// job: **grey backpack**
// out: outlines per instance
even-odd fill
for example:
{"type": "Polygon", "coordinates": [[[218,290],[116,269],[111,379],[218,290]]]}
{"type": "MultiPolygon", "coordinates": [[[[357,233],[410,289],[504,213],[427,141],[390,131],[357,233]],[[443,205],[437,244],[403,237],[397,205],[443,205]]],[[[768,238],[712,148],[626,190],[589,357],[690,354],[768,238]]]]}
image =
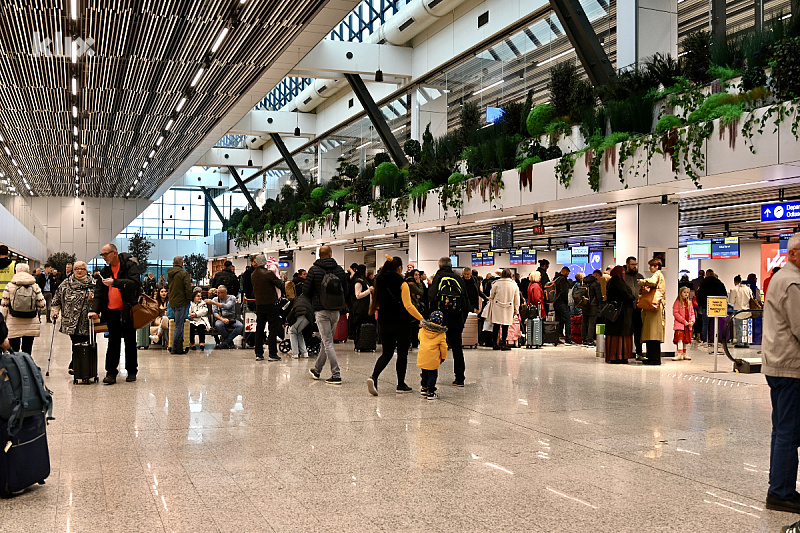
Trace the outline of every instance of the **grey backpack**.
{"type": "Polygon", "coordinates": [[[9,311],[12,317],[19,318],[33,318],[37,316],[36,297],[35,289],[33,285],[18,285],[11,303],[9,311]]]}
{"type": "Polygon", "coordinates": [[[44,384],[41,371],[29,354],[18,353],[0,353],[0,419],[7,422],[7,428],[10,436],[14,436],[22,426],[22,422],[26,417],[40,413],[46,413],[46,420],[53,420],[52,413],[52,393],[44,384]]]}

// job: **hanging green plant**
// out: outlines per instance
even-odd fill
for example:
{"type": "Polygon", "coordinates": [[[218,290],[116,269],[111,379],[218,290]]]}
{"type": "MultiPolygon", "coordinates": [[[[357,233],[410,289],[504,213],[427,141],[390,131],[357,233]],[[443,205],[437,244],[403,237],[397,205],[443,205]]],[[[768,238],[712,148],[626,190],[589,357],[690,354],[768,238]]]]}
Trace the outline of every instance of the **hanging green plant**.
{"type": "Polygon", "coordinates": [[[683,126],[684,124],[683,120],[679,117],[675,115],[671,114],[666,114],[660,118],[657,124],[656,129],[656,134],[662,134],[670,130],[683,126]]]}
{"type": "Polygon", "coordinates": [[[311,198],[315,200],[319,200],[323,198],[325,194],[325,189],[322,187],[316,187],[311,191],[310,196],[311,198]]]}
{"type": "Polygon", "coordinates": [[[392,211],[392,198],[381,197],[372,202],[369,207],[368,213],[375,218],[376,222],[382,226],[388,225],[389,217],[392,211]]]}
{"type": "Polygon", "coordinates": [[[555,176],[558,182],[562,184],[565,188],[569,188],[570,183],[574,172],[574,167],[577,155],[576,153],[569,153],[562,156],[555,168],[555,176]]]}
{"type": "Polygon", "coordinates": [[[539,137],[545,133],[547,125],[552,122],[553,112],[554,109],[552,105],[546,104],[541,104],[533,108],[528,115],[526,122],[527,129],[530,136],[535,138],[539,137]]]}
{"type": "Polygon", "coordinates": [[[451,174],[448,179],[447,183],[452,185],[453,184],[461,183],[462,182],[466,179],[464,174],[459,173],[458,172],[451,174]]]}

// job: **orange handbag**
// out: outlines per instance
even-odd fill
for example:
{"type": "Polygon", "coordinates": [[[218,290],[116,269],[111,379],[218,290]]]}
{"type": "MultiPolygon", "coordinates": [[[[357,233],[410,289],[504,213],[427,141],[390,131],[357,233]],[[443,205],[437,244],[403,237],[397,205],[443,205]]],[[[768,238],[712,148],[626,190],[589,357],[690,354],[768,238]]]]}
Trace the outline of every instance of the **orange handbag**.
{"type": "Polygon", "coordinates": [[[659,292],[654,288],[646,287],[642,287],[642,291],[640,294],[637,305],[639,309],[650,311],[655,311],[659,308],[660,300],[659,292]]]}
{"type": "Polygon", "coordinates": [[[158,302],[153,298],[142,293],[139,298],[139,302],[131,307],[130,314],[135,329],[139,329],[151,323],[160,313],[158,302]]]}

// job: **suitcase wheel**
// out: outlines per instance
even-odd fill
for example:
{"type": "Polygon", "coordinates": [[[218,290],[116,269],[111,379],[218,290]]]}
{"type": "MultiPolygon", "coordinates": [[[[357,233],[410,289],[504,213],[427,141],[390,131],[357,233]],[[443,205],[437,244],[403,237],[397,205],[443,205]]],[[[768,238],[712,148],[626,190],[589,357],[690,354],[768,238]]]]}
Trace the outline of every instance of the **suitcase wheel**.
{"type": "Polygon", "coordinates": [[[97,375],[94,379],[94,382],[97,383],[99,382],[99,378],[97,375]]]}
{"type": "Polygon", "coordinates": [[[291,350],[291,344],[289,340],[288,339],[280,342],[278,346],[281,353],[289,353],[291,350]]]}
{"type": "Polygon", "coordinates": [[[73,379],[73,384],[78,384],[78,379],[73,379]]]}

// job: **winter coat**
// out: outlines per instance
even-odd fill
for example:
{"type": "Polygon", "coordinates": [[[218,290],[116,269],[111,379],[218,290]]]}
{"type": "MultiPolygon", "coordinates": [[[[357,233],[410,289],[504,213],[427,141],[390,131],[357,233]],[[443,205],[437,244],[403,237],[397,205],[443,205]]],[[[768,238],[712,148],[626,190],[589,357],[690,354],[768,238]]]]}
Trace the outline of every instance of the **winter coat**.
{"type": "Polygon", "coordinates": [[[568,304],[569,298],[572,288],[571,282],[567,277],[562,275],[560,273],[555,276],[554,280],[556,285],[556,301],[553,303],[559,303],[568,304]]]}
{"type": "Polygon", "coordinates": [[[180,266],[174,266],[168,270],[169,300],[172,307],[175,308],[187,305],[192,302],[192,285],[189,273],[180,266]]]}
{"type": "Polygon", "coordinates": [[[208,318],[209,311],[207,306],[203,300],[199,302],[191,301],[189,309],[189,314],[196,313],[196,317],[189,318],[190,323],[196,326],[204,325],[206,329],[210,329],[210,326],[208,318]]]}
{"type": "Polygon", "coordinates": [[[44,292],[45,285],[49,279],[49,290],[46,292],[55,293],[56,283],[55,276],[51,273],[47,273],[43,271],[43,272],[35,277],[35,281],[42,291],[44,292]]]}
{"type": "Polygon", "coordinates": [[[620,311],[617,321],[611,322],[606,321],[605,330],[605,336],[628,336],[633,335],[633,313],[640,311],[634,308],[634,304],[636,297],[627,283],[618,277],[611,277],[606,286],[606,303],[614,302],[620,311]]]}
{"type": "Polygon", "coordinates": [[[25,318],[13,317],[10,313],[10,307],[19,286],[24,286],[33,285],[34,290],[36,297],[36,306],[39,311],[46,310],[46,302],[40,288],[35,282],[35,278],[31,274],[24,272],[20,272],[15,274],[4,290],[2,298],[0,302],[0,310],[5,320],[8,331],[8,338],[16,338],[28,336],[38,337],[40,333],[40,322],[38,316],[31,318],[25,318]]]}
{"type": "MultiPolygon", "coordinates": [[[[451,277],[457,280],[460,286],[464,301],[464,310],[460,313],[455,313],[451,311],[442,311],[446,316],[459,314],[462,324],[466,319],[467,315],[471,312],[470,306],[468,302],[468,295],[465,280],[460,276],[454,273],[451,267],[444,267],[438,270],[428,288],[428,310],[433,311],[438,309],[438,303],[437,299],[440,282],[443,277],[451,277]]],[[[494,280],[500,278],[491,278],[494,280]]]]}
{"type": "Polygon", "coordinates": [[[15,273],[16,262],[9,258],[0,258],[0,291],[5,289],[7,283],[11,280],[15,273]]]}
{"type": "MultiPolygon", "coordinates": [[[[743,283],[736,285],[732,288],[728,297],[728,304],[732,306],[735,310],[748,309],[750,308],[750,299],[753,298],[753,294],[750,288],[743,283]]],[[[751,317],[751,313],[737,313],[736,318],[739,319],[748,319],[751,317]]]]}
{"type": "Polygon", "coordinates": [[[322,283],[324,276],[328,273],[333,273],[338,277],[345,295],[349,294],[349,277],[339,264],[331,257],[317,259],[309,270],[303,289],[304,294],[308,295],[312,303],[312,307],[314,311],[319,311],[324,310],[320,300],[320,295],[322,291],[322,283]]]}
{"type": "MultiPolygon", "coordinates": [[[[130,308],[138,302],[138,298],[141,292],[141,283],[140,276],[141,268],[137,261],[128,254],[119,254],[120,266],[118,273],[113,282],[113,287],[120,291],[123,303],[123,308],[121,312],[121,322],[127,322],[130,318],[130,308]]],[[[95,282],[94,299],[92,305],[93,312],[101,314],[108,311],[108,303],[109,289],[100,279],[95,282]]],[[[114,277],[111,265],[106,265],[101,271],[100,276],[104,278],[114,277]]]]}
{"type": "Polygon", "coordinates": [[[542,319],[545,315],[545,306],[543,289],[540,282],[531,282],[528,287],[528,304],[529,308],[532,306],[538,308],[539,316],[542,319]]]}
{"type": "Polygon", "coordinates": [[[761,372],[767,376],[800,378],[800,313],[796,310],[800,309],[800,269],[793,262],[787,262],[786,266],[771,277],[772,291],[766,292],[763,319],[763,343],[762,347],[764,362],[761,372]]]}
{"type": "Polygon", "coordinates": [[[284,282],[279,278],[270,270],[265,267],[257,267],[251,274],[251,281],[253,292],[257,306],[268,305],[275,305],[278,301],[278,289],[282,291],[285,290],[284,282]]]}
{"type": "Polygon", "coordinates": [[[361,320],[369,315],[369,311],[372,295],[368,292],[371,284],[368,280],[357,278],[353,282],[354,293],[350,305],[350,312],[355,323],[360,323],[361,320]],[[359,288],[363,297],[359,298],[359,288]]]}
{"type": "Polygon", "coordinates": [[[95,283],[91,276],[86,275],[81,281],[73,275],[60,284],[51,302],[51,313],[58,313],[61,317],[61,325],[59,331],[64,334],[71,335],[89,335],[89,327],[88,314],[91,310],[92,305],[88,295],[93,294],[95,283]]]}
{"type": "Polygon", "coordinates": [[[707,297],[712,296],[727,297],[728,295],[727,290],[723,282],[714,276],[713,275],[709,277],[706,277],[699,288],[696,292],[697,301],[700,308],[705,311],[707,307],[707,297]]]}
{"type": "Polygon", "coordinates": [[[424,320],[418,334],[419,341],[420,341],[417,360],[417,367],[427,370],[434,370],[438,369],[442,361],[446,360],[447,349],[446,334],[447,328],[424,320]]]}
{"type": "Polygon", "coordinates": [[[664,342],[665,334],[665,306],[666,282],[663,274],[660,270],[657,271],[648,278],[644,278],[642,285],[653,288],[660,293],[658,309],[652,311],[642,310],[642,320],[643,324],[642,328],[641,341],[655,341],[664,342]]]}
{"type": "Polygon", "coordinates": [[[492,324],[511,325],[514,321],[514,317],[519,313],[520,297],[519,290],[515,282],[508,278],[500,278],[492,287],[489,300],[489,310],[486,317],[492,324]]]}
{"type": "Polygon", "coordinates": [[[693,323],[696,321],[694,309],[691,301],[687,301],[687,303],[682,302],[680,298],[679,298],[674,302],[672,311],[674,319],[673,331],[681,331],[688,327],[688,323],[693,323]],[[688,305],[688,310],[687,312],[686,305],[688,305]]]}
{"type": "Polygon", "coordinates": [[[305,317],[311,325],[314,321],[314,316],[311,302],[307,295],[301,294],[295,298],[292,308],[287,317],[287,322],[290,326],[294,325],[298,318],[305,317]]]}
{"type": "Polygon", "coordinates": [[[144,294],[152,297],[156,291],[157,281],[154,277],[152,279],[148,276],[143,279],[142,285],[144,294]]]}

